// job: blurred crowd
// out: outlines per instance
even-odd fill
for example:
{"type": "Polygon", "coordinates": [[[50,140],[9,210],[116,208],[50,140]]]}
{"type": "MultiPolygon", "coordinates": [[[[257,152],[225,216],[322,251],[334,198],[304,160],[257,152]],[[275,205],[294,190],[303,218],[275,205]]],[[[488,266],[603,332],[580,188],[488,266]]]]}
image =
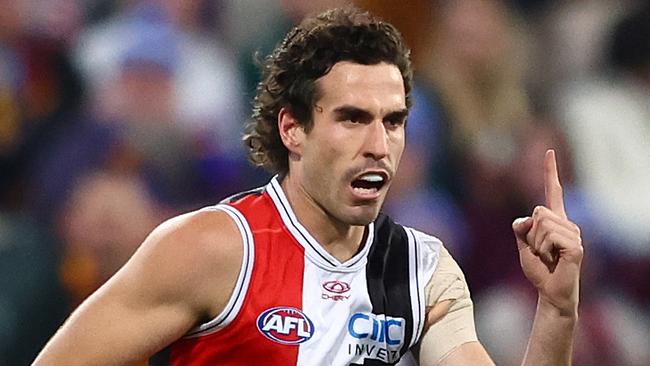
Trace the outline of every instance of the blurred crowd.
{"type": "MultiPolygon", "coordinates": [[[[407,148],[384,210],[399,222],[425,230],[441,238],[464,269],[474,300],[479,336],[498,365],[515,365],[521,361],[535,308],[536,294],[522,275],[510,223],[544,201],[542,161],[546,148],[556,148],[569,217],[581,226],[586,253],[583,269],[581,315],[575,350],[575,365],[650,365],[650,103],[650,2],[627,0],[453,0],[359,0],[354,3],[397,25],[411,46],[415,70],[414,105],[407,124],[407,148]]],[[[0,0],[0,365],[27,365],[66,316],[124,263],[153,228],[168,217],[214,203],[235,192],[264,184],[270,175],[249,165],[240,138],[258,78],[256,61],[271,51],[290,27],[306,15],[350,2],[338,0],[0,0]]]]}

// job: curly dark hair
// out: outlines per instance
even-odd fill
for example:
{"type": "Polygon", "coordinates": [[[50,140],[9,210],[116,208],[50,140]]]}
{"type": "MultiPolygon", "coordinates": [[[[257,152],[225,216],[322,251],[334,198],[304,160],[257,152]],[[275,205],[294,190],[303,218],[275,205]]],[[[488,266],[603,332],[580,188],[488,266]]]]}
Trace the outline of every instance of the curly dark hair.
{"type": "Polygon", "coordinates": [[[311,18],[307,18],[289,32],[285,38],[265,60],[262,66],[262,79],[258,86],[254,101],[252,118],[246,127],[243,139],[249,151],[249,159],[257,166],[261,166],[273,173],[287,174],[288,168],[288,151],[280,138],[277,117],[282,108],[287,107],[308,133],[313,125],[312,113],[314,105],[320,97],[316,82],[319,78],[327,74],[335,64],[341,61],[349,61],[366,65],[373,65],[384,62],[397,66],[401,73],[405,90],[407,107],[412,106],[410,97],[412,74],[410,52],[398,30],[392,25],[354,7],[346,7],[327,11],[311,18]]]}

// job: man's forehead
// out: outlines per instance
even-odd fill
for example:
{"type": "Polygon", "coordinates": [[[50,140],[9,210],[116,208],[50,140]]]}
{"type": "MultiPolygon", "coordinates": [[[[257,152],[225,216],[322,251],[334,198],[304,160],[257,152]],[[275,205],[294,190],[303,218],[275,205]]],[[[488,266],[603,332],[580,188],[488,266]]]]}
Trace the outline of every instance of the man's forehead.
{"type": "Polygon", "coordinates": [[[380,82],[385,82],[389,81],[396,84],[402,84],[403,82],[401,73],[396,65],[383,62],[369,65],[357,63],[352,61],[340,61],[333,65],[330,71],[317,80],[320,82],[326,82],[329,80],[333,82],[342,82],[348,84],[380,82]],[[369,76],[374,76],[374,78],[369,78],[369,76]]]}
{"type": "Polygon", "coordinates": [[[405,108],[405,92],[402,76],[397,66],[384,62],[372,65],[367,65],[346,61],[341,61],[334,65],[329,73],[317,80],[318,95],[318,104],[335,108],[339,105],[353,105],[363,109],[381,106],[381,109],[398,110],[405,108]]]}

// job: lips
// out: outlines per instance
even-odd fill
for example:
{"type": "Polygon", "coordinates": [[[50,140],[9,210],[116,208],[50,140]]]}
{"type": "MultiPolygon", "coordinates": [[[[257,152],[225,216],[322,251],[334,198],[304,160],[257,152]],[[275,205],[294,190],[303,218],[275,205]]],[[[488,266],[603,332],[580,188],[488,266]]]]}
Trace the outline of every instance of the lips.
{"type": "Polygon", "coordinates": [[[365,171],[354,178],[350,184],[354,195],[361,199],[374,199],[378,197],[382,188],[385,187],[389,180],[389,175],[384,171],[365,171]]]}

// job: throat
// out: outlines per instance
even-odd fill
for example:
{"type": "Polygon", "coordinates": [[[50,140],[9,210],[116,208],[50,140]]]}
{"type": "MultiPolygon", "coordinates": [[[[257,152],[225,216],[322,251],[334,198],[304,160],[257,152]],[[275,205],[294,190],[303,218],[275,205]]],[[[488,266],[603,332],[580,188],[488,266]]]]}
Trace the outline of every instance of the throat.
{"type": "Polygon", "coordinates": [[[337,240],[329,241],[330,242],[319,241],[324,249],[341,263],[344,263],[355,256],[364,249],[368,236],[368,227],[353,227],[350,234],[343,237],[337,240]]]}
{"type": "Polygon", "coordinates": [[[281,185],[289,203],[298,220],[324,250],[336,259],[340,263],[344,263],[353,257],[363,249],[366,240],[368,236],[368,230],[366,225],[356,225],[341,221],[331,214],[321,205],[299,184],[298,185],[289,173],[283,180],[281,185]]]}

